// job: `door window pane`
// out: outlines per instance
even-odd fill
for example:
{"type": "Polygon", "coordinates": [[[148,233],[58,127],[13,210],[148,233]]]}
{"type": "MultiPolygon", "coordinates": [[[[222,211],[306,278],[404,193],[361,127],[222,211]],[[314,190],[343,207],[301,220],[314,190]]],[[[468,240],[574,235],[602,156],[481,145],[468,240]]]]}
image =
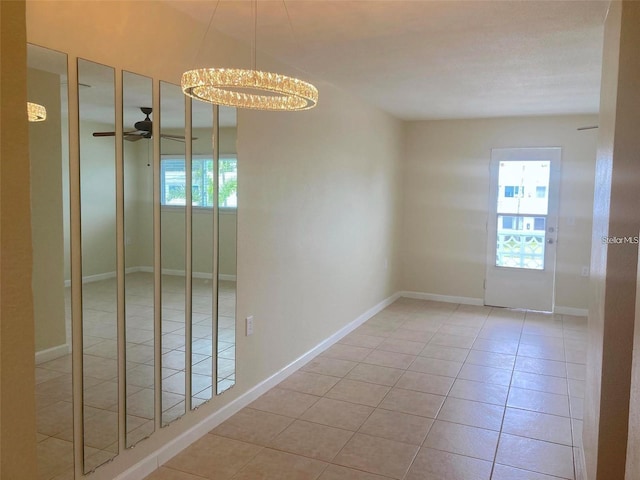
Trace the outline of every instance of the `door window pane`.
{"type": "Polygon", "coordinates": [[[546,215],[548,211],[548,192],[550,168],[550,161],[504,161],[499,163],[497,213],[528,214],[546,215]]]}
{"type": "Polygon", "coordinates": [[[496,256],[496,266],[540,270],[544,269],[545,233],[545,217],[506,216],[498,215],[498,222],[496,256]]]}

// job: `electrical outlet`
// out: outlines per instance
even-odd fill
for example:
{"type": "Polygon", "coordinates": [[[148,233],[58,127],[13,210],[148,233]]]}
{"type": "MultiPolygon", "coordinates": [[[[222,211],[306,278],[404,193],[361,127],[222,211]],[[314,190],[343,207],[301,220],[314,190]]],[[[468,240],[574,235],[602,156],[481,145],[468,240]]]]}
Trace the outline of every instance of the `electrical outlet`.
{"type": "Polygon", "coordinates": [[[246,336],[252,335],[253,334],[254,326],[254,318],[253,316],[250,316],[246,317],[246,336]]]}
{"type": "Polygon", "coordinates": [[[581,272],[581,276],[584,277],[589,277],[589,267],[587,266],[583,266],[581,272]]]}

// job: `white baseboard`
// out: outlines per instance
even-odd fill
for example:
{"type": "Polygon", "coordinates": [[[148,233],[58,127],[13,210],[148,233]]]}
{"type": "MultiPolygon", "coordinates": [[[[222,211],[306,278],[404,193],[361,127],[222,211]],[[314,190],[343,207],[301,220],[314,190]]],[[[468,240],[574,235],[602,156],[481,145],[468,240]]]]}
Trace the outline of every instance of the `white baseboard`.
{"type": "Polygon", "coordinates": [[[322,352],[392,303],[400,297],[400,293],[395,293],[359,316],[329,337],[279,371],[255,386],[228,404],[218,410],[193,427],[172,440],[168,443],[118,476],[113,480],[141,480],[193,443],[205,435],[214,428],[245,407],[293,373],[310,360],[322,352]]]}
{"type": "Polygon", "coordinates": [[[559,314],[569,315],[576,316],[581,316],[585,317],[588,316],[588,309],[571,307],[555,306],[554,309],[554,313],[559,314]]]}
{"type": "Polygon", "coordinates": [[[419,292],[404,291],[400,292],[400,296],[408,298],[418,299],[460,304],[481,306],[484,305],[484,300],[480,298],[467,297],[451,296],[419,292]]]}
{"type": "Polygon", "coordinates": [[[35,361],[36,365],[53,360],[62,357],[71,353],[71,348],[70,344],[65,343],[51,348],[39,351],[35,353],[35,361]]]}
{"type": "MultiPolygon", "coordinates": [[[[401,291],[400,296],[408,298],[436,301],[450,303],[456,303],[460,304],[481,306],[484,305],[484,300],[480,298],[451,296],[435,294],[421,292],[401,291]]],[[[571,307],[555,306],[554,309],[554,313],[559,314],[578,316],[582,316],[586,317],[589,314],[587,309],[571,307]]]]}
{"type": "MultiPolygon", "coordinates": [[[[116,271],[87,276],[83,277],[83,283],[90,283],[104,280],[114,278],[116,277],[116,271]]],[[[153,273],[153,267],[147,266],[136,266],[134,267],[129,267],[124,270],[126,274],[140,272],[153,273]]],[[[185,271],[183,270],[167,269],[162,269],[162,274],[166,275],[185,276],[185,271]]],[[[193,277],[196,278],[211,279],[213,274],[203,272],[192,272],[193,277]]],[[[236,281],[236,275],[224,274],[219,274],[219,279],[227,281],[236,281]]],[[[68,280],[65,280],[65,287],[70,287],[72,281],[68,280]]]]}

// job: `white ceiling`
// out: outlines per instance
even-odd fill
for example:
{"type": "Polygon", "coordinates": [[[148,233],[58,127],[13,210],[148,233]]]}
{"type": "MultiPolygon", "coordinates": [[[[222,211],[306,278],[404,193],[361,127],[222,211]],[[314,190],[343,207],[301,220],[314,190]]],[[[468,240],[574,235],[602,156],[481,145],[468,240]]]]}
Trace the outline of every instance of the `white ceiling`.
{"type": "MultiPolygon", "coordinates": [[[[349,0],[259,0],[256,37],[258,49],[257,66],[260,70],[260,50],[308,74],[310,79],[322,79],[356,95],[396,117],[407,120],[585,113],[598,112],[603,32],[603,24],[609,1],[561,1],[515,0],[509,1],[349,0]]],[[[247,44],[253,37],[252,2],[248,0],[220,1],[164,0],[200,23],[204,33],[215,9],[212,27],[247,44]]],[[[220,66],[248,68],[252,61],[238,58],[238,64],[220,66]]]]}

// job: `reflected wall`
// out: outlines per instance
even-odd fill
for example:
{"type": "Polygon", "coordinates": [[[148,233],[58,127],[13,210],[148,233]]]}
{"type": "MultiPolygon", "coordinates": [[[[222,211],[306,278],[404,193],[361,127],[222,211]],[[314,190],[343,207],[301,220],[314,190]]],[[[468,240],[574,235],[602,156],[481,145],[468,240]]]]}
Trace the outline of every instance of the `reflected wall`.
{"type": "Polygon", "coordinates": [[[237,169],[235,111],[225,112],[219,122],[218,108],[186,99],[178,86],[82,59],[67,60],[65,54],[59,54],[57,70],[51,68],[45,51],[31,47],[30,93],[35,101],[48,105],[49,122],[31,126],[34,241],[34,258],[43,257],[34,269],[36,319],[37,347],[39,471],[42,479],[81,478],[153,434],[156,428],[166,426],[235,384],[235,317],[237,169]],[[67,99],[67,70],[73,72],[71,89],[77,102],[67,99]],[[68,136],[77,138],[77,153],[69,157],[68,136]],[[69,108],[79,121],[68,126],[69,108]]]}

